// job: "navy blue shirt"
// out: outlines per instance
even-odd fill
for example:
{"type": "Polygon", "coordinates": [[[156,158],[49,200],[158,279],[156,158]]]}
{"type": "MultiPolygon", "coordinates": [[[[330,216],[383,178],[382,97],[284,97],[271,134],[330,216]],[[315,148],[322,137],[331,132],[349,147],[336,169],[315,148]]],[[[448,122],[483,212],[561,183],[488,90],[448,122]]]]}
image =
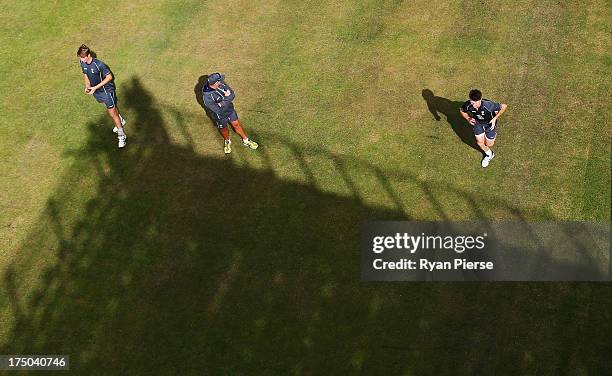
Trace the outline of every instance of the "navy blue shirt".
{"type": "Polygon", "coordinates": [[[488,124],[496,115],[501,109],[501,105],[499,103],[491,101],[486,99],[482,99],[481,106],[477,109],[473,106],[469,100],[464,103],[461,109],[461,111],[468,114],[469,116],[477,121],[477,123],[484,124],[488,124]]]}
{"type": "MultiPolygon", "coordinates": [[[[90,64],[80,62],[81,67],[84,74],[86,74],[89,80],[92,87],[98,85],[107,75],[111,74],[109,69],[104,62],[97,59],[93,58],[90,64]]],[[[112,79],[111,81],[102,86],[98,91],[102,90],[106,91],[115,89],[114,83],[112,79]]]]}
{"type": "Polygon", "coordinates": [[[230,116],[233,111],[235,111],[233,103],[235,96],[234,91],[224,82],[222,82],[219,88],[215,90],[208,85],[204,85],[203,90],[203,99],[205,106],[209,111],[213,112],[215,117],[219,119],[230,116]],[[224,91],[228,90],[230,91],[230,96],[225,96],[224,91]]]}

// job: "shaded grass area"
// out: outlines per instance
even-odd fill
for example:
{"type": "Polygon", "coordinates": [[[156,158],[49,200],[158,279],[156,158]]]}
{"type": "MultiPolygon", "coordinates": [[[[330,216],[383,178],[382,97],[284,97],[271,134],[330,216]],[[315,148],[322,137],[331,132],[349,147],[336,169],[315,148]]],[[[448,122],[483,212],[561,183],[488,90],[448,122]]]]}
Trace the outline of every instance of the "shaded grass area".
{"type": "MultiPolygon", "coordinates": [[[[126,106],[135,115],[132,146],[119,154],[108,140],[113,138],[108,128],[88,123],[89,138],[83,147],[70,153],[76,162],[62,179],[73,184],[60,187],[49,199],[46,210],[20,251],[23,257],[7,266],[2,283],[14,321],[1,353],[70,353],[73,370],[82,373],[200,374],[204,373],[273,374],[367,373],[402,374],[556,374],[571,369],[588,374],[603,374],[608,337],[601,324],[610,321],[610,291],[591,284],[367,284],[359,282],[358,224],[371,218],[394,220],[409,219],[399,207],[395,210],[364,204],[359,195],[344,197],[320,191],[313,185],[283,181],[271,170],[256,170],[237,166],[229,159],[202,157],[188,148],[172,144],[154,96],[135,77],[124,87],[126,106]],[[40,273],[40,285],[29,292],[20,289],[26,271],[43,253],[47,260],[40,273]],[[98,183],[80,208],[71,206],[83,193],[78,182],[92,177],[98,183]]],[[[353,171],[357,165],[322,149],[301,154],[315,153],[353,171]]],[[[394,178],[378,170],[381,187],[394,178]]],[[[300,159],[301,146],[291,145],[300,159]]],[[[360,161],[362,170],[375,169],[360,161]]],[[[518,208],[507,208],[519,216],[518,208]]],[[[422,191],[434,191],[425,184],[422,191]]],[[[435,206],[436,194],[429,198],[435,206]]]]}

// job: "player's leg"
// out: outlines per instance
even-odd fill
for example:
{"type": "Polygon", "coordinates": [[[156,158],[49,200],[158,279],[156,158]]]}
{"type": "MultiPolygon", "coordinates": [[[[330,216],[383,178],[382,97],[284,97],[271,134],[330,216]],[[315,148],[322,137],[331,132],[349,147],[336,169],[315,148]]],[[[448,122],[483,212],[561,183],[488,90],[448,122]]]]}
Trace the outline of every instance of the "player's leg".
{"type": "Polygon", "coordinates": [[[118,147],[121,148],[125,147],[127,137],[123,129],[122,123],[122,119],[118,112],[116,99],[114,89],[105,93],[105,104],[107,108],[107,112],[112,119],[114,123],[117,130],[118,140],[118,147]]]}
{"type": "Polygon", "coordinates": [[[493,156],[493,154],[489,147],[486,144],[486,139],[484,126],[481,124],[475,124],[473,128],[474,130],[475,138],[478,145],[485,154],[481,162],[481,167],[487,167],[489,163],[493,156]]]}
{"type": "Polygon", "coordinates": [[[229,130],[227,126],[229,119],[226,118],[215,123],[220,133],[224,140],[224,153],[226,154],[230,154],[231,152],[231,143],[229,130]]]}
{"type": "Polygon", "coordinates": [[[115,107],[111,107],[113,108],[107,108],[107,111],[109,115],[113,121],[117,130],[122,129],[122,125],[121,118],[119,114],[119,113],[115,107]]]}
{"type": "MultiPolygon", "coordinates": [[[[116,94],[117,93],[113,90],[109,92],[110,96],[118,115],[121,123],[121,126],[124,127],[126,123],[126,120],[124,119],[119,111],[118,106],[116,94]]],[[[113,131],[114,133],[118,133],[118,127],[114,126],[113,131]]]]}
{"type": "Polygon", "coordinates": [[[496,134],[496,129],[492,129],[488,128],[490,129],[485,129],[484,140],[485,145],[488,149],[488,152],[485,152],[486,154],[485,158],[483,159],[481,163],[482,167],[487,167],[490,162],[495,156],[495,154],[492,149],[491,149],[495,142],[496,134]]]}
{"type": "Polygon", "coordinates": [[[248,137],[241,124],[239,120],[235,120],[231,122],[231,125],[234,131],[244,140],[244,139],[248,139],[248,137]]]}
{"type": "Polygon", "coordinates": [[[489,128],[490,129],[485,129],[485,142],[486,146],[490,149],[492,148],[495,142],[497,134],[497,132],[496,128],[491,129],[489,128]]]}
{"type": "Polygon", "coordinates": [[[118,147],[121,148],[125,147],[127,137],[125,133],[121,123],[121,119],[117,110],[117,109],[113,107],[114,108],[108,108],[107,110],[109,115],[112,119],[115,125],[115,127],[117,131],[118,143],[118,147]]]}
{"type": "MultiPolygon", "coordinates": [[[[121,126],[119,127],[115,126],[113,130],[114,133],[118,133],[118,129],[123,127],[126,123],[125,119],[122,116],[119,111],[118,106],[115,90],[112,90],[107,93],[108,95],[108,102],[107,108],[111,108],[115,110],[116,115],[119,118],[121,126]]],[[[110,117],[113,117],[113,121],[115,121],[115,116],[114,114],[110,117]]]]}
{"type": "Polygon", "coordinates": [[[229,129],[228,128],[224,126],[225,127],[219,128],[219,131],[222,136],[225,142],[226,141],[230,141],[229,129]]]}
{"type": "Polygon", "coordinates": [[[490,153],[490,149],[487,145],[486,142],[486,138],[484,133],[483,133],[479,135],[475,135],[476,141],[478,145],[485,154],[485,155],[489,155],[490,153]]]}
{"type": "Polygon", "coordinates": [[[490,161],[493,157],[494,156],[490,148],[486,145],[485,135],[484,133],[476,136],[476,141],[479,146],[483,151],[485,155],[482,160],[481,162],[481,166],[483,167],[487,167],[488,166],[490,161]]]}
{"type": "MultiPolygon", "coordinates": [[[[116,108],[119,118],[120,118],[121,126],[124,127],[125,127],[126,121],[122,116],[117,106],[114,107],[116,108]]],[[[113,129],[113,133],[118,133],[118,128],[115,126],[113,129]]]]}
{"type": "Polygon", "coordinates": [[[249,139],[241,124],[235,111],[230,115],[230,123],[233,129],[242,139],[243,145],[252,149],[257,149],[259,144],[249,139]]]}
{"type": "Polygon", "coordinates": [[[101,91],[99,90],[94,93],[94,95],[97,101],[105,105],[108,113],[114,123],[116,128],[122,128],[122,123],[121,118],[117,109],[116,97],[115,96],[114,91],[110,90],[111,91],[101,91]]]}
{"type": "Polygon", "coordinates": [[[486,144],[485,137],[485,130],[482,124],[474,124],[473,129],[475,136],[476,141],[478,145],[485,154],[489,154],[486,152],[490,149],[489,148],[486,144]]]}

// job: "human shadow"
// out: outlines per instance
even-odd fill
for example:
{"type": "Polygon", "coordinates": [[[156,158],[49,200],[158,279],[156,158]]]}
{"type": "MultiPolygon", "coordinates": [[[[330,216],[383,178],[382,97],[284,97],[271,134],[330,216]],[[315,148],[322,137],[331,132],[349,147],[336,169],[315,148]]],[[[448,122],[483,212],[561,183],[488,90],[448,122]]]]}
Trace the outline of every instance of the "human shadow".
{"type": "Polygon", "coordinates": [[[214,114],[206,107],[204,103],[203,96],[204,90],[207,84],[208,75],[206,74],[199,77],[194,87],[194,93],[196,100],[199,105],[204,111],[209,121],[210,125],[216,128],[214,120],[214,114]]]}
{"type": "Polygon", "coordinates": [[[464,102],[458,101],[452,101],[446,98],[435,96],[433,92],[429,89],[422,89],[422,98],[426,101],[428,109],[434,117],[436,121],[440,121],[442,118],[440,114],[444,115],[451,128],[460,139],[465,144],[484,155],[484,154],[476,142],[472,128],[472,126],[460,115],[459,111],[464,102]]]}
{"type": "Polygon", "coordinates": [[[207,83],[208,75],[206,74],[199,77],[197,82],[194,87],[194,94],[197,102],[200,106],[202,109],[206,110],[206,108],[203,99],[203,92],[204,88],[207,83]]]}

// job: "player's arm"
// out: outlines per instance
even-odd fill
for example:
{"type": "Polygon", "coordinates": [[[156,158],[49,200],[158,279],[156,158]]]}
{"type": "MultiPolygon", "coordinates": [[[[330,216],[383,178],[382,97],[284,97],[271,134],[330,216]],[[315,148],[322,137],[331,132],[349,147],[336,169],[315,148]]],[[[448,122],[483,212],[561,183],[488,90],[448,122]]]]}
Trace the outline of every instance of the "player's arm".
{"type": "Polygon", "coordinates": [[[507,104],[502,104],[504,103],[500,104],[501,109],[498,111],[496,115],[492,120],[496,121],[507,109],[507,104]]]}
{"type": "Polygon", "coordinates": [[[235,96],[235,92],[227,84],[223,84],[223,89],[225,97],[222,99],[225,101],[230,102],[234,100],[235,96]]]}
{"type": "Polygon", "coordinates": [[[214,113],[220,118],[221,112],[222,114],[222,109],[219,102],[215,101],[214,94],[214,92],[205,92],[203,96],[204,103],[206,108],[214,113]]]}
{"type": "Polygon", "coordinates": [[[500,108],[499,110],[493,118],[490,123],[494,126],[496,125],[496,122],[499,117],[505,112],[507,108],[507,104],[502,104],[504,103],[500,104],[500,108]]]}
{"type": "Polygon", "coordinates": [[[91,85],[90,81],[89,80],[87,75],[83,73],[85,85],[85,93],[89,93],[89,92],[91,85]]]}
{"type": "Polygon", "coordinates": [[[476,123],[475,119],[471,118],[468,114],[468,113],[463,110],[463,108],[461,108],[460,111],[461,116],[469,123],[472,125],[473,125],[476,123]]]}
{"type": "Polygon", "coordinates": [[[113,79],[112,74],[109,72],[99,84],[92,87],[89,93],[92,94],[98,89],[103,86],[109,82],[113,79]]]}

